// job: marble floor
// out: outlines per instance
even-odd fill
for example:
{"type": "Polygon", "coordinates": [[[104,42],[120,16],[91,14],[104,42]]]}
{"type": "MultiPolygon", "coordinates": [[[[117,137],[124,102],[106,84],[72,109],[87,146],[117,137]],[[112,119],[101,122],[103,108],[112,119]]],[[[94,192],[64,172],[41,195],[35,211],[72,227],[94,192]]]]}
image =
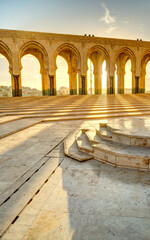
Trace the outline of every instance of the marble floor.
{"type": "MultiPolygon", "coordinates": [[[[75,129],[94,126],[96,128],[99,123],[100,119],[95,119],[89,120],[83,119],[81,120],[59,121],[41,121],[34,125],[28,125],[28,128],[23,128],[23,124],[21,125],[22,129],[7,136],[1,138],[0,150],[1,154],[0,159],[0,235],[2,240],[89,240],[150,240],[150,173],[148,172],[113,167],[94,160],[83,162],[79,162],[64,156],[63,143],[64,139],[75,129]]],[[[24,100],[13,100],[18,102],[17,107],[32,107],[31,100],[22,101],[24,100]]],[[[145,98],[145,105],[148,105],[149,96],[136,98],[136,104],[145,98]]],[[[0,107],[0,109],[9,108],[4,100],[0,107]]],[[[40,107],[46,108],[45,103],[48,100],[42,99],[40,107]]],[[[1,129],[8,122],[8,118],[6,122],[0,125],[1,129]]],[[[133,106],[133,101],[129,101],[128,106],[133,106]]],[[[56,97],[55,106],[59,102],[56,97]]],[[[14,104],[9,107],[14,109],[14,104]]],[[[35,99],[34,106],[37,106],[35,99]]],[[[75,101],[79,102],[79,98],[75,101]]],[[[150,119],[147,115],[146,119],[150,119]]],[[[114,101],[119,101],[114,98],[114,101]]],[[[138,119],[138,116],[133,117],[138,119]]],[[[7,116],[0,116],[2,118],[7,116]]],[[[12,123],[15,125],[13,119],[12,123]]],[[[27,120],[25,124],[27,127],[27,120]]]]}

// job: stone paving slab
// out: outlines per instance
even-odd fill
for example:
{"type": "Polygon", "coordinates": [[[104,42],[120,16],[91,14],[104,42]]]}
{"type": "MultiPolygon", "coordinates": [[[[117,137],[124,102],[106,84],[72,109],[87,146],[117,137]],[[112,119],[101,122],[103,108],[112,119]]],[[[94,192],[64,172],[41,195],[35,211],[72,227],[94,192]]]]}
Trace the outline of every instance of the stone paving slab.
{"type": "Polygon", "coordinates": [[[0,138],[4,137],[11,134],[24,129],[28,127],[33,126],[33,125],[41,122],[43,120],[38,118],[38,119],[33,118],[35,119],[20,119],[12,122],[6,123],[1,124],[0,127],[0,138]]]}
{"type": "Polygon", "coordinates": [[[129,239],[136,240],[149,240],[150,232],[149,223],[150,225],[150,217],[149,200],[148,195],[150,191],[149,186],[149,175],[138,171],[117,169],[107,165],[94,161],[79,163],[64,157],[63,161],[47,183],[43,187],[40,192],[21,214],[18,219],[9,229],[7,233],[3,236],[2,240],[9,240],[12,238],[16,240],[23,240],[36,239],[40,240],[47,239],[51,240],[55,239],[76,240],[82,239],[109,240],[125,240],[129,239]]]}
{"type": "Polygon", "coordinates": [[[19,119],[21,117],[15,116],[2,116],[4,117],[0,117],[0,124],[1,124],[12,121],[19,119]]]}
{"type": "Polygon", "coordinates": [[[48,154],[55,147],[68,135],[70,131],[70,126],[66,129],[58,136],[59,129],[62,128],[61,124],[54,124],[48,123],[50,124],[39,124],[24,130],[21,132],[16,133],[1,140],[0,153],[1,151],[0,160],[0,204],[15,191],[27,178],[31,176],[42,163],[42,158],[48,154]],[[47,140],[45,143],[45,138],[47,140]]]}
{"type": "MultiPolygon", "coordinates": [[[[150,232],[150,189],[149,185],[150,179],[149,173],[131,170],[118,169],[92,160],[88,162],[80,163],[66,157],[63,158],[63,147],[59,143],[72,131],[79,128],[84,128],[93,126],[98,127],[99,119],[81,119],[76,122],[76,118],[72,121],[44,122],[1,139],[0,150],[1,154],[0,159],[0,168],[5,169],[2,182],[0,186],[5,190],[10,186],[9,176],[6,169],[14,169],[11,174],[15,176],[16,168],[21,169],[26,168],[31,169],[41,158],[55,158],[57,163],[64,159],[57,169],[43,186],[40,191],[28,205],[24,206],[26,204],[21,198],[17,200],[17,195],[14,195],[14,199],[15,205],[8,204],[7,209],[1,211],[0,225],[10,226],[10,215],[14,217],[22,209],[18,219],[8,228],[2,239],[11,240],[51,239],[76,240],[82,239],[97,240],[149,240],[150,232]],[[15,206],[13,210],[12,206],[15,206]]],[[[62,107],[69,102],[70,106],[84,105],[88,104],[92,107],[101,101],[104,106],[116,104],[120,105],[120,102],[125,105],[132,106],[136,103],[149,105],[149,95],[129,96],[120,95],[116,97],[93,97],[86,96],[58,98],[53,97],[33,98],[27,98],[26,100],[19,98],[6,101],[0,101],[0,105],[12,107],[16,106],[31,107],[47,106],[62,107]]],[[[28,197],[34,194],[34,182],[25,186],[22,193],[28,197]]],[[[46,177],[45,172],[48,172],[49,168],[45,167],[45,171],[41,174],[42,177],[36,178],[37,187],[39,187],[39,181],[43,182],[46,177]]]]}
{"type": "Polygon", "coordinates": [[[37,172],[32,176],[31,176],[29,180],[22,185],[16,193],[12,195],[10,199],[0,207],[0,216],[1,222],[0,229],[0,235],[2,235],[2,234],[12,222],[15,218],[31,199],[33,198],[37,191],[39,191],[45,180],[49,178],[52,173],[53,173],[60,163],[61,163],[62,159],[50,158],[46,158],[45,160],[45,164],[40,168],[38,172],[37,172]],[[3,220],[4,220],[7,215],[7,221],[1,221],[3,220]]]}

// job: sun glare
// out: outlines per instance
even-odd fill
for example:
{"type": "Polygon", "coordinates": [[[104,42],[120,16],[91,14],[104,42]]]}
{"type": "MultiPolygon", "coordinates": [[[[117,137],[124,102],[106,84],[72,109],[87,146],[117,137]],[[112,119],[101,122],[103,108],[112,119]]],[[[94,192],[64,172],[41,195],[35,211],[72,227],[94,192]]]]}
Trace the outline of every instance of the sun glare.
{"type": "Polygon", "coordinates": [[[124,93],[128,94],[132,93],[132,80],[131,65],[131,60],[129,59],[126,64],[125,66],[125,70],[124,83],[124,93]]]}
{"type": "Polygon", "coordinates": [[[89,58],[88,60],[88,64],[87,79],[87,94],[91,95],[94,94],[95,94],[95,88],[94,77],[94,73],[93,75],[94,71],[94,67],[92,62],[89,58]]]}
{"type": "Polygon", "coordinates": [[[38,60],[33,56],[29,54],[27,54],[21,59],[21,63],[23,68],[21,72],[22,82],[23,91],[22,92],[23,96],[30,95],[35,95],[32,93],[33,94],[26,93],[27,91],[29,92],[31,88],[32,89],[36,89],[38,94],[36,95],[42,95],[42,83],[40,71],[40,64],[38,60]],[[24,88],[30,88],[30,89],[26,89],[24,88]]]}
{"type": "Polygon", "coordinates": [[[117,65],[114,67],[116,68],[115,73],[115,94],[119,93],[118,92],[118,82],[117,69],[117,65]]]}
{"type": "Polygon", "coordinates": [[[68,65],[66,61],[63,57],[59,56],[57,56],[56,63],[57,67],[56,76],[56,84],[57,94],[60,95],[65,95],[69,94],[69,78],[68,69],[68,65]]]}
{"type": "Polygon", "coordinates": [[[104,59],[102,66],[102,94],[106,94],[107,82],[107,75],[106,66],[106,62],[104,59]]]}
{"type": "Polygon", "coordinates": [[[146,69],[145,83],[145,92],[148,92],[146,93],[150,92],[150,60],[147,64],[146,69]]]}
{"type": "MultiPolygon", "coordinates": [[[[7,59],[1,54],[0,55],[0,69],[3,71],[0,71],[0,86],[4,86],[2,87],[6,89],[4,90],[3,88],[3,92],[2,96],[6,96],[7,97],[12,96],[11,78],[11,76],[9,72],[9,64],[7,59]]],[[[1,97],[1,93],[0,91],[0,95],[1,97]]]]}

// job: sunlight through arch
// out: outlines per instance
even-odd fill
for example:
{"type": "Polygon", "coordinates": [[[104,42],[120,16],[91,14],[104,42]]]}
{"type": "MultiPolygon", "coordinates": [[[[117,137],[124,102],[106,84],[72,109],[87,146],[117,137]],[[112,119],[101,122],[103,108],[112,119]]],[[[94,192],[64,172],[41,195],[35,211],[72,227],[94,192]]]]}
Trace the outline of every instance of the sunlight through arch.
{"type": "Polygon", "coordinates": [[[5,56],[4,57],[1,53],[0,56],[0,97],[11,97],[12,95],[11,77],[10,73],[9,72],[9,63],[5,56]]]}
{"type": "Polygon", "coordinates": [[[115,94],[119,93],[118,92],[118,82],[117,69],[117,65],[115,65],[115,94]]]}
{"type": "Polygon", "coordinates": [[[150,93],[150,61],[149,61],[146,66],[146,70],[145,81],[145,93],[150,93]]]}
{"type": "Polygon", "coordinates": [[[68,95],[70,92],[69,79],[68,68],[68,64],[66,60],[62,57],[61,56],[57,56],[56,61],[57,68],[56,73],[56,85],[57,95],[68,95]]]}
{"type": "Polygon", "coordinates": [[[131,61],[130,59],[126,62],[125,66],[125,70],[124,83],[124,93],[127,94],[131,94],[132,92],[132,78],[131,65],[131,61]]]}
{"type": "Polygon", "coordinates": [[[102,66],[102,94],[106,94],[107,92],[107,77],[106,64],[106,60],[104,60],[102,66]]]}
{"type": "Polygon", "coordinates": [[[21,72],[22,84],[22,95],[25,96],[41,96],[42,94],[42,81],[40,71],[40,64],[37,58],[30,54],[26,54],[28,55],[23,56],[21,60],[21,63],[23,68],[21,72]]]}
{"type": "Polygon", "coordinates": [[[87,94],[90,95],[95,94],[95,87],[94,76],[93,71],[94,73],[94,67],[92,62],[89,58],[88,60],[88,64],[87,79],[87,94]]]}

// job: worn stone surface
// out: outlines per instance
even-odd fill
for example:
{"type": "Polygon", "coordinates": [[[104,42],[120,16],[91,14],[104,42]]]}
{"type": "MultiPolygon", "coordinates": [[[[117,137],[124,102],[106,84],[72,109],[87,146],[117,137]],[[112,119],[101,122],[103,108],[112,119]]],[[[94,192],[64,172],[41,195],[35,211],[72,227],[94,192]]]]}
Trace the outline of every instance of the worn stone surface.
{"type": "Polygon", "coordinates": [[[149,174],[137,171],[117,169],[93,160],[89,162],[81,163],[71,160],[65,157],[62,163],[47,183],[36,197],[26,208],[22,213],[19,218],[9,229],[2,239],[10,239],[13,237],[17,240],[22,239],[26,240],[33,239],[96,239],[96,240],[103,239],[118,239],[149,240],[150,232],[149,226],[150,222],[149,193],[149,182],[150,178],[149,174]]]}
{"type": "MultiPolygon", "coordinates": [[[[76,129],[82,128],[86,129],[99,128],[100,119],[94,121],[87,121],[83,120],[77,121],[45,122],[36,125],[23,130],[1,139],[0,150],[1,154],[0,159],[0,174],[1,180],[0,185],[1,193],[8,190],[11,186],[15,186],[16,181],[27,171],[29,171],[44,159],[48,159],[48,163],[43,166],[28,182],[23,184],[23,192],[20,188],[0,209],[0,225],[1,229],[6,230],[1,239],[4,240],[29,240],[34,239],[43,240],[52,240],[56,239],[61,240],[143,240],[150,240],[150,173],[137,170],[119,169],[95,160],[91,160],[86,162],[79,162],[64,156],[63,139],[76,129]],[[20,216],[14,223],[10,225],[10,216],[20,216]],[[33,198],[27,205],[22,196],[33,198]],[[34,194],[36,189],[40,187],[41,183],[44,183],[39,192],[34,194]],[[52,173],[47,181],[47,176],[52,173]],[[22,195],[19,195],[19,190],[22,195]]],[[[26,106],[31,107],[33,103],[27,99],[24,101],[17,99],[10,101],[9,108],[13,108],[18,101],[18,107],[26,106]]],[[[51,104],[52,108],[52,102],[43,98],[41,102],[45,107],[51,104]]],[[[34,105],[40,107],[40,104],[35,100],[34,105]]],[[[3,99],[3,108],[6,107],[6,103],[3,99]]],[[[102,106],[109,103],[105,100],[102,106]]],[[[72,103],[72,107],[78,108],[77,106],[72,103]]],[[[140,96],[136,101],[142,99],[140,96]]],[[[91,104],[94,104],[89,97],[91,104]]],[[[119,101],[115,97],[114,101],[119,101]]]]}

